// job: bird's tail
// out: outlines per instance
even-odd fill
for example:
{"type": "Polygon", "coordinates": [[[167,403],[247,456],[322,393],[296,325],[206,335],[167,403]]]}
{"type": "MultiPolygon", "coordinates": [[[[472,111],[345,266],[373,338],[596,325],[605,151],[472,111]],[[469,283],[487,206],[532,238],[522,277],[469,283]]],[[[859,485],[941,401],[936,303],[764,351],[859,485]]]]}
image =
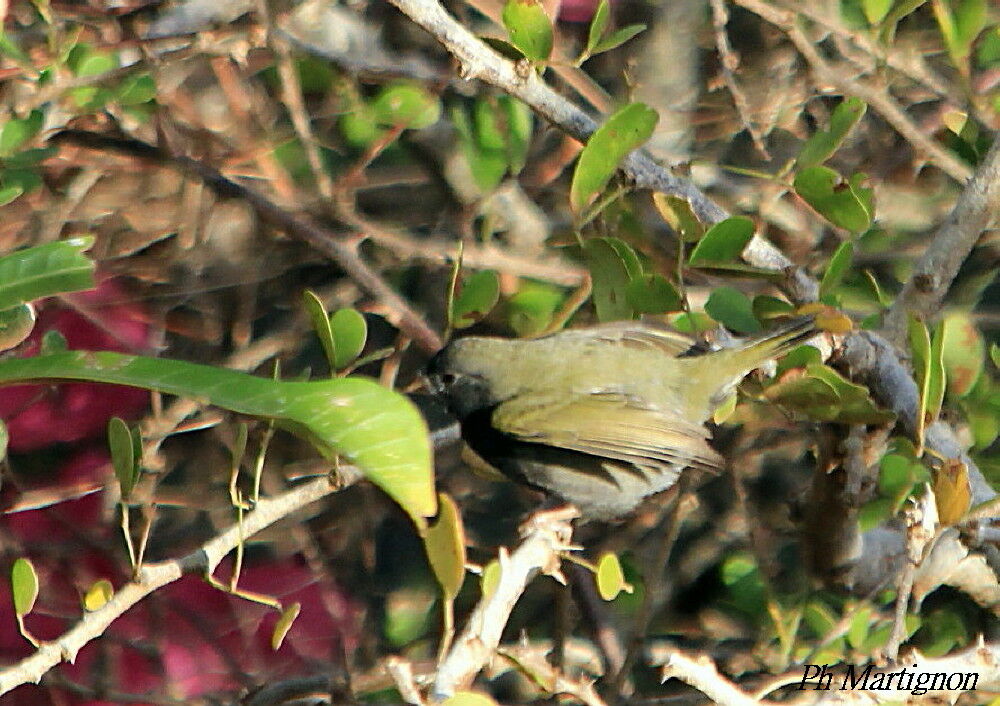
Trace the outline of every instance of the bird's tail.
{"type": "Polygon", "coordinates": [[[769,360],[783,355],[799,345],[813,338],[819,332],[813,316],[803,316],[791,320],[776,329],[736,347],[715,354],[727,357],[732,361],[732,372],[734,376],[743,375],[769,360]]]}

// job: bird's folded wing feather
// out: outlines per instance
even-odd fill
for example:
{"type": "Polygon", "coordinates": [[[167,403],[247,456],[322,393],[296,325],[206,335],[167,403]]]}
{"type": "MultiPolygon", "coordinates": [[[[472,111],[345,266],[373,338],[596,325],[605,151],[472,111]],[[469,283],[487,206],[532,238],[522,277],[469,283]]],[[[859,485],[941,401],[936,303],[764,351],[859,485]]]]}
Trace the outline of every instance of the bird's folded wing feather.
{"type": "Polygon", "coordinates": [[[704,426],[692,424],[675,415],[645,406],[643,402],[622,394],[608,393],[583,396],[567,400],[544,396],[529,396],[517,397],[501,404],[493,413],[492,422],[495,428],[524,441],[548,445],[632,463],[640,467],[675,471],[677,466],[692,466],[714,469],[723,466],[722,458],[707,444],[708,431],[704,426]]]}

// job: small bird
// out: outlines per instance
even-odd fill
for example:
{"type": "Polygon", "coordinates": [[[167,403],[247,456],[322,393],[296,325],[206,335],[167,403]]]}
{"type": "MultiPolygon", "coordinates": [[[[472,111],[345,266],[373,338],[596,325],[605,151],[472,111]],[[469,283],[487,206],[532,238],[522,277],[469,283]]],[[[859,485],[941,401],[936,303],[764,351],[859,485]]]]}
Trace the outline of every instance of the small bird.
{"type": "Polygon", "coordinates": [[[540,338],[524,340],[469,336],[452,341],[430,361],[427,374],[429,387],[460,421],[464,441],[485,461],[505,475],[575,505],[585,519],[610,520],[630,514],[645,497],[671,488],[684,468],[718,469],[724,465],[721,456],[709,446],[706,422],[747,373],[817,334],[813,318],[796,318],[765,335],[722,350],[701,353],[690,338],[643,322],[619,322],[563,331],[540,338]]]}

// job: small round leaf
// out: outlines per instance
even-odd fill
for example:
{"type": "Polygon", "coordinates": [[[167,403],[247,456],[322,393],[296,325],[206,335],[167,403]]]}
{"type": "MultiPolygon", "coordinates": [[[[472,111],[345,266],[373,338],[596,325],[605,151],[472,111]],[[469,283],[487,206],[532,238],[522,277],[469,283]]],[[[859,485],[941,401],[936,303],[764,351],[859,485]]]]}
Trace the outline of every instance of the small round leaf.
{"type": "Polygon", "coordinates": [[[15,614],[22,617],[30,613],[37,598],[39,585],[37,574],[31,560],[22,557],[17,559],[12,566],[11,575],[11,582],[15,614]]]}

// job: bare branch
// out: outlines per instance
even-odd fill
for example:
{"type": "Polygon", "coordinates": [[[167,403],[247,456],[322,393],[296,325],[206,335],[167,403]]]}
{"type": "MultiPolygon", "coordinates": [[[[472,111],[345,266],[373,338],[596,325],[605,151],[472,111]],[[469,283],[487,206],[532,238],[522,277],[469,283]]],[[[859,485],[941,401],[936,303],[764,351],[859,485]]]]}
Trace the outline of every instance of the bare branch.
{"type": "Polygon", "coordinates": [[[909,280],[893,304],[885,320],[885,331],[890,340],[898,346],[904,341],[908,314],[913,314],[925,320],[936,315],[961,265],[966,259],[981,235],[995,221],[1000,208],[1000,137],[997,137],[973,177],[963,190],[949,217],[941,224],[923,255],[917,263],[909,280]]]}
{"type": "Polygon", "coordinates": [[[441,700],[468,686],[477,673],[493,658],[510,615],[528,583],[537,573],[544,572],[559,578],[559,556],[561,552],[569,550],[572,533],[571,520],[579,514],[573,507],[536,513],[522,527],[523,543],[509,556],[503,548],[499,557],[500,573],[495,590],[484,596],[468,619],[464,629],[439,667],[433,691],[434,699],[441,700]]]}

